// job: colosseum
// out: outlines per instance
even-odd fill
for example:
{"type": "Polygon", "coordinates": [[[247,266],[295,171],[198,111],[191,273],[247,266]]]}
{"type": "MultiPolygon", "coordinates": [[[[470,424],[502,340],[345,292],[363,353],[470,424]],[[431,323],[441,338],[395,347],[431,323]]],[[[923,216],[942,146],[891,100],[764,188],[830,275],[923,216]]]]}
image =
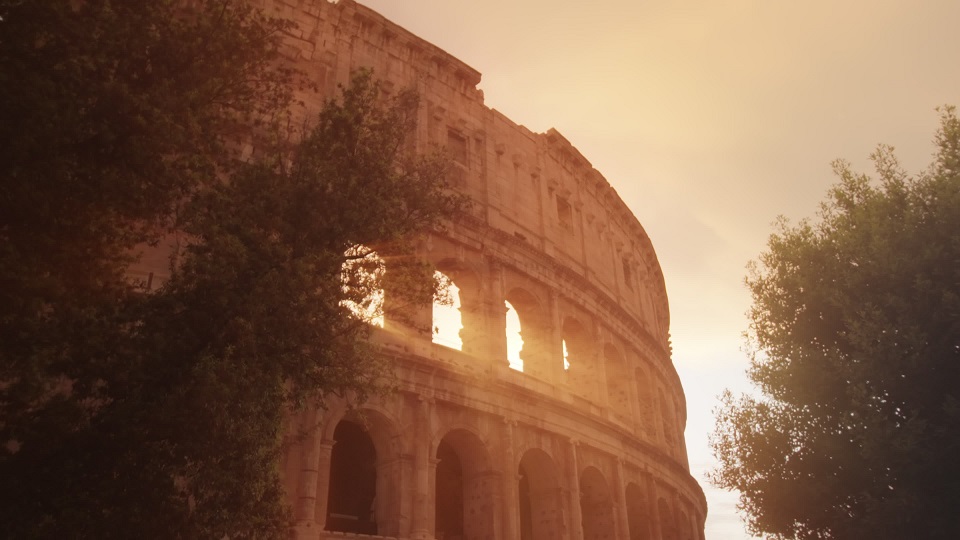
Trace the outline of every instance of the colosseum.
{"type": "Polygon", "coordinates": [[[668,300],[656,254],[645,230],[601,174],[556,130],[536,134],[485,105],[478,71],[354,1],[253,0],[270,13],[297,21],[298,29],[286,38],[282,54],[319,84],[320,94],[302,96],[313,111],[360,67],[369,67],[389,87],[417,87],[422,98],[415,139],[418,150],[444,146],[453,163],[451,183],[475,201],[471,213],[423,241],[422,255],[453,282],[456,303],[451,316],[437,317],[427,308],[416,315],[417,327],[387,319],[372,337],[395,368],[399,391],[356,407],[334,401],[324,410],[307,411],[295,418],[290,432],[305,432],[284,458],[283,473],[296,520],[295,537],[306,540],[351,538],[553,540],[648,539],[703,540],[706,503],[701,488],[690,474],[683,437],[686,415],[683,390],[671,359],[668,300]]]}

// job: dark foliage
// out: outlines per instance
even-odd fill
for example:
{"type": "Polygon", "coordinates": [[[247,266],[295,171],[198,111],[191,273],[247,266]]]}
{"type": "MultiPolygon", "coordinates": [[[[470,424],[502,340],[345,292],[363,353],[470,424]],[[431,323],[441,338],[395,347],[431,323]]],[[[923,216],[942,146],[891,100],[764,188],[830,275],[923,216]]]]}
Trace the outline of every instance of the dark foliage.
{"type": "Polygon", "coordinates": [[[887,146],[873,154],[879,180],[853,173],[843,161],[834,166],[841,180],[831,191],[816,223],[782,224],[746,280],[753,296],[749,334],[754,351],[749,376],[761,392],[756,396],[724,396],[712,442],[721,464],[712,477],[717,486],[738,490],[752,531],[778,538],[948,539],[960,537],[956,510],[960,504],[960,462],[956,460],[960,447],[960,257],[960,124],[952,108],[943,110],[935,159],[927,171],[914,178],[903,172],[887,146]]]}

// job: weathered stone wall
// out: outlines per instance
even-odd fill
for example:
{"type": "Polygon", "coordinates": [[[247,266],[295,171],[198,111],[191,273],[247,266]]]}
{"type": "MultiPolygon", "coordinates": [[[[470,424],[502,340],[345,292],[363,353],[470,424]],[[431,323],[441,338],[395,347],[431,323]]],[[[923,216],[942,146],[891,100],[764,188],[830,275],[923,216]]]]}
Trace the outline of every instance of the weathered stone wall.
{"type": "Polygon", "coordinates": [[[351,0],[253,0],[269,12],[295,20],[300,27],[286,38],[285,59],[309,74],[322,91],[302,95],[305,116],[317,110],[355,68],[369,67],[392,88],[416,87],[422,97],[415,142],[419,151],[445,146],[454,162],[451,181],[476,202],[471,213],[425,240],[421,253],[460,287],[463,351],[432,343],[429,329],[411,330],[390,319],[374,338],[396,366],[400,392],[353,409],[341,403],[325,411],[309,411],[291,421],[291,434],[305,433],[305,440],[294,437],[283,468],[300,538],[339,538],[347,532],[401,538],[554,539],[702,539],[706,505],[701,489],[689,474],[683,434],[686,417],[684,394],[670,357],[668,307],[663,278],[653,247],[643,228],[601,174],[558,132],[534,133],[485,105],[478,71],[351,0]],[[512,303],[521,321],[523,372],[508,368],[505,301],[512,303]],[[345,426],[359,426],[375,450],[374,464],[351,461],[361,449],[347,450],[345,426]],[[343,469],[357,468],[353,483],[342,481],[343,469]],[[564,369],[563,342],[567,344],[571,367],[564,369]]]}

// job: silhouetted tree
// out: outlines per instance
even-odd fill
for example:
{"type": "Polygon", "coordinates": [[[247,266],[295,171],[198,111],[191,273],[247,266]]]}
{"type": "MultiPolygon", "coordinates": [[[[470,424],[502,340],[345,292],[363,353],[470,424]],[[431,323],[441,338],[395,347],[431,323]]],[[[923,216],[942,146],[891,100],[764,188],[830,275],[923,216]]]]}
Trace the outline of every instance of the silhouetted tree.
{"type": "Polygon", "coordinates": [[[953,108],[943,109],[935,159],[926,172],[911,178],[901,169],[888,146],[872,154],[879,181],[853,172],[842,160],[834,164],[840,182],[832,188],[816,222],[781,223],[746,280],[753,297],[748,334],[753,352],[748,374],[761,393],[751,396],[723,395],[711,444],[721,463],[712,478],[718,486],[738,490],[750,530],[777,538],[947,539],[960,537],[960,524],[956,512],[960,504],[960,376],[960,125],[953,108]]]}
{"type": "Polygon", "coordinates": [[[461,209],[462,200],[445,192],[443,161],[406,155],[404,141],[412,126],[417,98],[406,90],[387,97],[368,73],[359,73],[338,99],[329,102],[296,144],[285,143],[287,132],[279,129],[289,107],[294,74],[276,62],[277,37],[290,23],[264,16],[244,2],[227,0],[111,2],[105,0],[0,2],[0,290],[0,483],[5,489],[0,511],[0,536],[15,538],[203,538],[286,537],[289,521],[278,476],[283,416],[292,408],[330,392],[365,394],[378,389],[384,366],[365,350],[366,320],[346,307],[346,300],[359,301],[383,285],[382,262],[368,255],[376,248],[391,258],[391,279],[421,285],[397,289],[411,301],[428,303],[433,283],[416,280],[424,271],[411,255],[416,235],[461,209]],[[150,295],[138,290],[125,273],[139,246],[175,229],[186,243],[168,283],[150,295]],[[237,137],[258,140],[256,160],[237,160],[237,137]]]}

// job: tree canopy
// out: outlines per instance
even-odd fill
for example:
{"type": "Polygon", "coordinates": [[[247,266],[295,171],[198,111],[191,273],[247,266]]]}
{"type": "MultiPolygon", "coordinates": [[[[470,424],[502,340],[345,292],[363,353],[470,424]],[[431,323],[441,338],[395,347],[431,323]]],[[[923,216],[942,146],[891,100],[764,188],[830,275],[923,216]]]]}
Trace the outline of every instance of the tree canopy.
{"type": "Polygon", "coordinates": [[[265,16],[240,0],[127,2],[55,0],[0,2],[0,190],[0,481],[5,491],[0,528],[10,538],[84,537],[99,538],[287,537],[290,522],[278,476],[284,417],[293,408],[329,393],[366,395],[381,388],[386,368],[366,347],[366,315],[348,308],[384,285],[383,259],[390,264],[389,279],[411,285],[390,289],[395,304],[427,301],[434,290],[413,254],[417,235],[459,212],[465,201],[446,191],[444,159],[409,155],[407,143],[419,104],[412,91],[384,92],[369,72],[361,72],[293,139],[282,127],[298,77],[276,60],[277,39],[290,23],[265,16]],[[126,275],[141,246],[173,231],[185,246],[171,266],[172,278],[157,291],[145,293],[126,275]],[[256,140],[257,152],[241,160],[239,140],[256,140]]]}
{"type": "Polygon", "coordinates": [[[903,172],[890,147],[881,147],[872,155],[877,179],[853,172],[843,160],[834,163],[839,182],[831,189],[817,219],[792,225],[782,220],[746,280],[753,297],[748,334],[752,355],[748,376],[760,392],[737,398],[727,391],[719,408],[711,446],[720,462],[711,479],[720,487],[738,490],[750,531],[783,539],[860,538],[960,538],[960,522],[955,515],[960,502],[960,385],[960,172],[960,125],[953,108],[944,108],[935,141],[937,149],[931,166],[915,177],[903,172]]]}

